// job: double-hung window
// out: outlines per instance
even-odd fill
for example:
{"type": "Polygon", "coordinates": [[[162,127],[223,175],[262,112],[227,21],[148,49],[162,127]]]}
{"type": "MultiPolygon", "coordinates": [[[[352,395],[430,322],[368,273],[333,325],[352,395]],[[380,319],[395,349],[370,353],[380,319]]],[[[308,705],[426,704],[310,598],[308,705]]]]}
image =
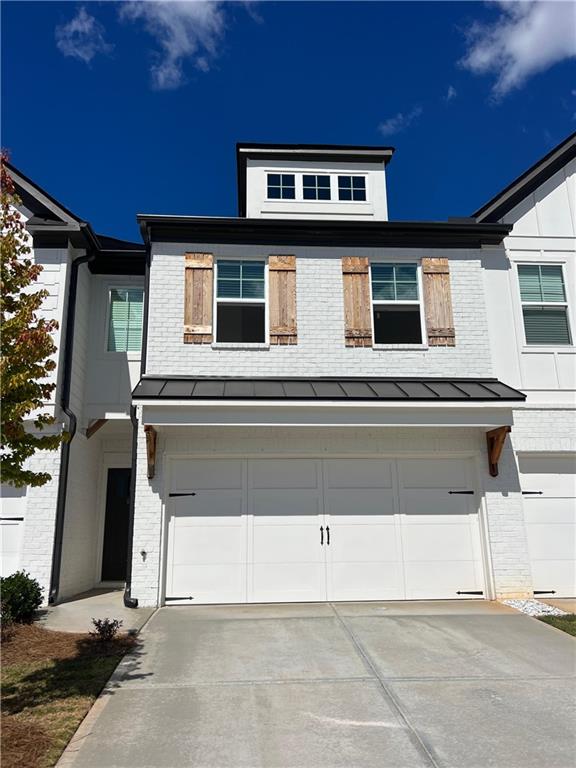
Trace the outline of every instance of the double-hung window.
{"type": "Polygon", "coordinates": [[[374,344],[422,344],[421,306],[418,273],[418,265],[414,263],[385,263],[373,262],[371,266],[371,282],[373,313],[374,344]]]}
{"type": "Polygon", "coordinates": [[[526,345],[570,345],[571,341],[566,294],[562,266],[558,265],[522,264],[518,266],[518,272],[526,345]]]}
{"type": "Polygon", "coordinates": [[[303,200],[331,200],[330,175],[319,175],[303,174],[303,200]]]}
{"type": "Polygon", "coordinates": [[[143,301],[143,288],[126,288],[118,287],[110,289],[109,298],[108,330],[107,341],[107,352],[141,352],[142,336],[143,301]]]}
{"type": "Polygon", "coordinates": [[[365,176],[338,175],[338,190],[339,200],[344,201],[366,201],[366,180],[365,176]]]}
{"type": "Polygon", "coordinates": [[[295,199],[295,174],[277,174],[269,173],[267,176],[267,193],[268,199],[295,199]]]}
{"type": "Polygon", "coordinates": [[[266,315],[265,262],[253,260],[217,260],[216,321],[216,341],[227,343],[264,343],[266,339],[266,315]]]}

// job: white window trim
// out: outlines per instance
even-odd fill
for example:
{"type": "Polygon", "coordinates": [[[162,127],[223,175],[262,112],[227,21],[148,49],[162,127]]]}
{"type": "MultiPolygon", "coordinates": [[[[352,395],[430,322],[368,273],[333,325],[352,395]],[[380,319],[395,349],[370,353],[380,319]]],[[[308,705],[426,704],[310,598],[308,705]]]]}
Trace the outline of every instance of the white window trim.
{"type": "Polygon", "coordinates": [[[269,347],[269,313],[268,268],[268,259],[261,256],[217,256],[214,261],[213,320],[213,339],[212,348],[219,349],[265,349],[269,347]],[[264,342],[217,342],[217,333],[218,303],[235,305],[239,304],[258,305],[264,304],[265,330],[264,342]],[[264,262],[264,298],[218,298],[218,263],[225,261],[253,261],[264,262]]]}
{"type": "MultiPolygon", "coordinates": [[[[336,201],[342,203],[364,203],[368,202],[368,178],[367,174],[361,173],[351,173],[338,172],[336,175],[336,201]],[[340,199],[340,191],[339,178],[340,176],[352,178],[364,178],[364,184],[365,200],[344,200],[340,199]]],[[[353,183],[351,180],[351,191],[353,194],[353,183]]]]}
{"type": "Polygon", "coordinates": [[[265,193],[264,202],[274,204],[287,204],[308,205],[312,204],[335,205],[372,206],[371,193],[370,195],[371,176],[369,172],[363,171],[359,172],[325,171],[300,170],[290,171],[283,171],[265,168],[264,172],[265,176],[265,193]],[[347,200],[340,200],[338,190],[338,176],[361,176],[365,178],[366,200],[361,201],[347,200]],[[304,199],[303,194],[303,175],[330,176],[330,200],[310,199],[304,199]],[[289,174],[295,176],[295,198],[291,199],[285,198],[268,198],[268,174],[285,175],[289,174]]]}
{"type": "Polygon", "coordinates": [[[408,350],[412,351],[423,350],[427,350],[429,346],[427,340],[423,294],[422,269],[421,260],[407,259],[405,260],[400,258],[394,259],[369,259],[369,286],[371,306],[371,331],[373,343],[372,348],[376,350],[408,350]],[[375,340],[375,335],[374,312],[375,306],[383,306],[385,305],[397,305],[401,306],[410,305],[418,306],[420,310],[421,342],[412,344],[408,343],[377,344],[375,340]],[[408,264],[415,264],[417,268],[417,274],[418,300],[407,300],[403,301],[393,300],[374,300],[373,296],[372,275],[372,263],[397,265],[408,264]]]}
{"type": "MultiPolygon", "coordinates": [[[[299,174],[291,171],[265,171],[266,187],[266,202],[287,202],[289,203],[294,202],[298,199],[298,178],[299,174]],[[279,175],[280,177],[290,175],[294,177],[294,182],[295,198],[272,198],[268,196],[268,187],[269,189],[268,178],[269,175],[279,175]]],[[[283,187],[282,182],[279,187],[282,192],[283,187]]]]}
{"type": "Polygon", "coordinates": [[[516,289],[520,310],[520,321],[522,348],[522,352],[531,352],[557,350],[559,351],[574,349],[574,337],[569,296],[568,285],[566,279],[565,262],[551,261],[542,260],[519,261],[514,262],[515,266],[516,289]],[[569,344],[530,344],[527,342],[523,311],[524,306],[531,307],[548,307],[555,308],[562,307],[566,309],[568,329],[570,340],[569,344]],[[522,266],[559,266],[561,269],[565,298],[563,302],[531,302],[523,301],[521,294],[519,272],[518,268],[522,266]]]}
{"type": "Polygon", "coordinates": [[[106,289],[107,301],[105,317],[104,338],[104,354],[113,356],[118,355],[125,355],[129,361],[137,361],[141,359],[142,353],[142,346],[144,342],[143,333],[144,311],[145,298],[144,293],[144,287],[140,285],[136,285],[129,283],[118,283],[114,282],[107,285],[106,289]],[[108,347],[110,328],[111,312],[111,292],[114,290],[140,290],[142,293],[142,316],[141,339],[141,347],[139,351],[132,350],[130,351],[119,351],[109,350],[108,347]]]}

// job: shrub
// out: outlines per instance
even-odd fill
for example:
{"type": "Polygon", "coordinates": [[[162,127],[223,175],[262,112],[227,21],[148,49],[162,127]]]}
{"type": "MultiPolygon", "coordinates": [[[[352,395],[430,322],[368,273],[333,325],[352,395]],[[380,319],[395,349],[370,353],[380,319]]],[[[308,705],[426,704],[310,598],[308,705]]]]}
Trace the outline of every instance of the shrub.
{"type": "Polygon", "coordinates": [[[113,620],[108,618],[98,619],[93,618],[92,620],[95,630],[90,632],[90,635],[97,639],[100,642],[104,643],[113,641],[123,623],[121,620],[113,620]]]}
{"type": "Polygon", "coordinates": [[[42,603],[42,590],[37,580],[33,579],[29,574],[23,571],[19,571],[0,580],[0,606],[2,617],[2,622],[10,623],[11,621],[21,623],[30,623],[33,619],[36,611],[42,603]]]}

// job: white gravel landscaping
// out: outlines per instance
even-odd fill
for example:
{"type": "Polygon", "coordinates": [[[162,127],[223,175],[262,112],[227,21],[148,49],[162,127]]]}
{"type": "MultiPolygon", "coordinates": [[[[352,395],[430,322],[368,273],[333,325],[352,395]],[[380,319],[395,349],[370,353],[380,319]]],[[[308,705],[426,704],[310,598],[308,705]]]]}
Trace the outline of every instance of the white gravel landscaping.
{"type": "Polygon", "coordinates": [[[511,599],[507,600],[502,600],[503,603],[519,611],[531,616],[542,616],[546,615],[555,616],[560,616],[567,615],[567,612],[555,607],[546,604],[535,599],[511,599]]]}

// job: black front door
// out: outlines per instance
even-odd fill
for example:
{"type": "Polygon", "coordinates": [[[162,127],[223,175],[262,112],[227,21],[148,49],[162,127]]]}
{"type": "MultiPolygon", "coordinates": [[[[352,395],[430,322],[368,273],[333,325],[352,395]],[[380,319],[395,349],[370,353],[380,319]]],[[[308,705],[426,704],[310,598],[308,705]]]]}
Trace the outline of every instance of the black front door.
{"type": "Polygon", "coordinates": [[[108,468],[106,504],[101,579],[105,581],[124,581],[126,576],[128,537],[128,528],[131,468],[108,468]]]}

